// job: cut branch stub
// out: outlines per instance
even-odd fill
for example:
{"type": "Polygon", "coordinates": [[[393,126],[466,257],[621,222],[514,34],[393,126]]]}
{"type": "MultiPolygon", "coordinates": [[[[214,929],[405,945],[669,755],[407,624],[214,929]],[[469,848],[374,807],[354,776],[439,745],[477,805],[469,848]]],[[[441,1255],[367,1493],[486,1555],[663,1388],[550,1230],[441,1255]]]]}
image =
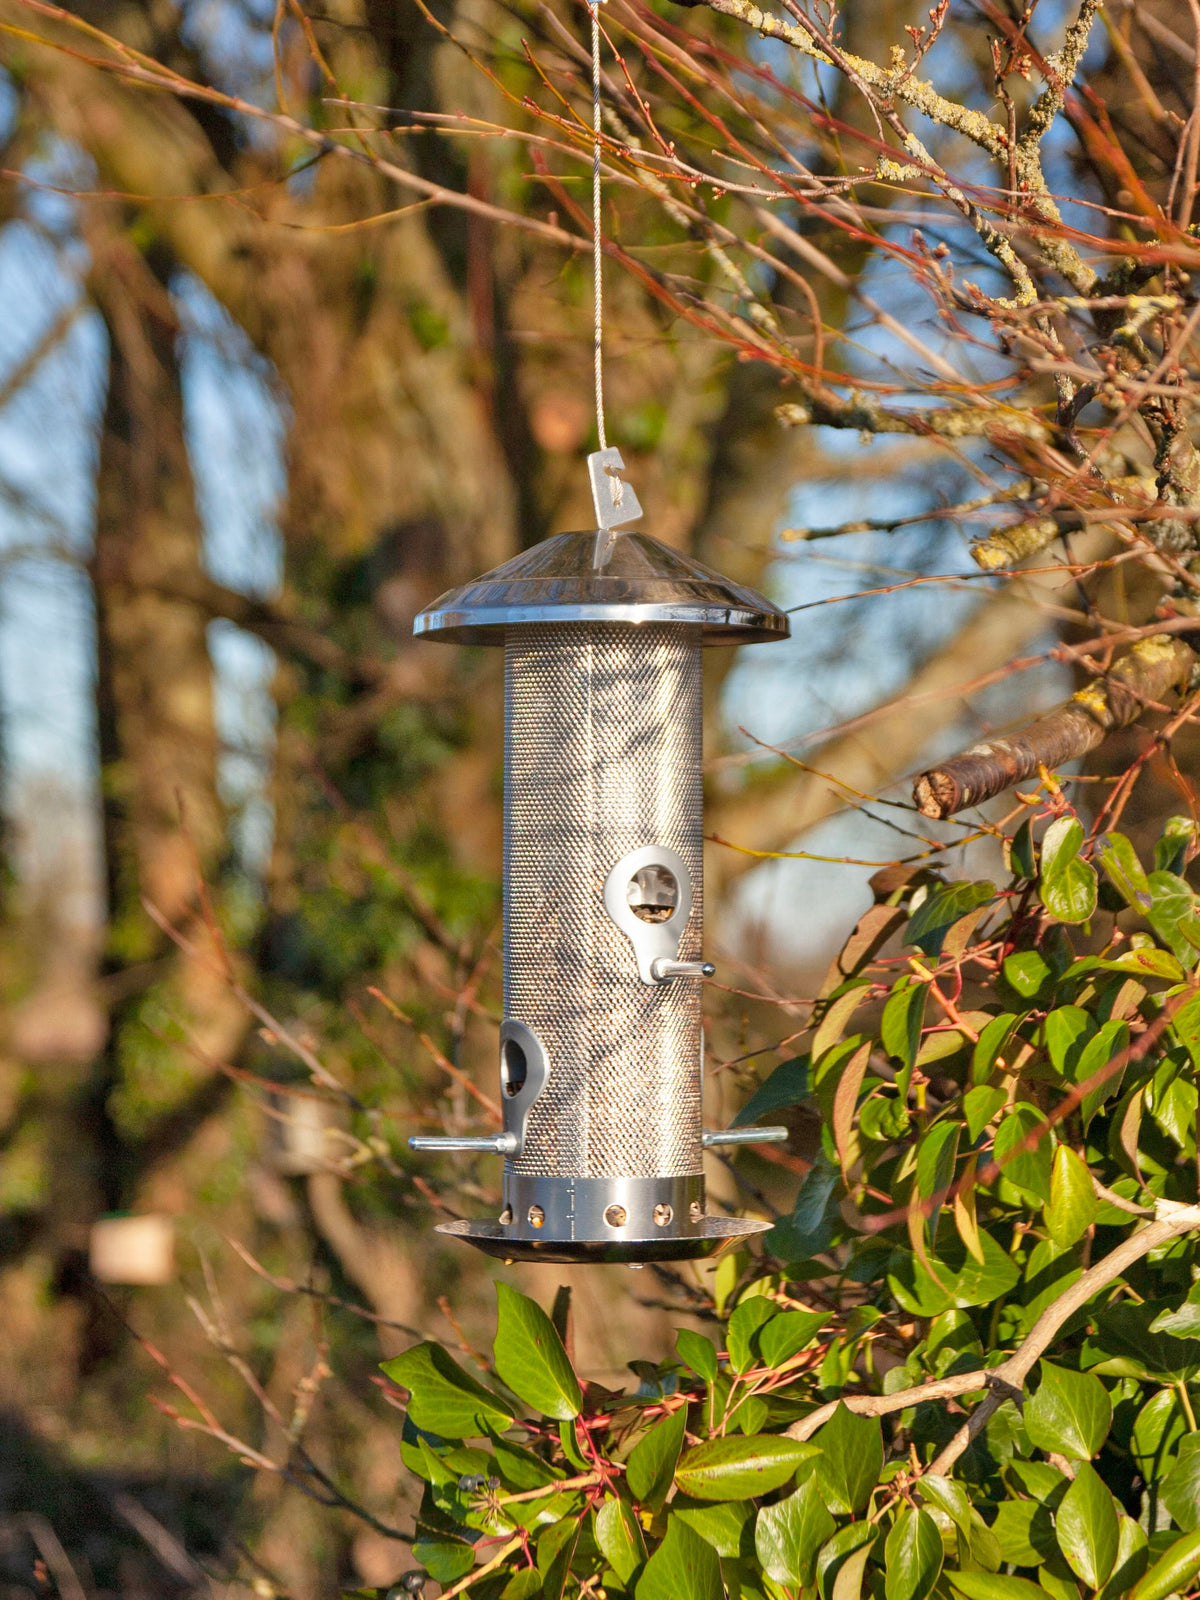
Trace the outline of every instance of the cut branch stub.
{"type": "Polygon", "coordinates": [[[1035,775],[1040,768],[1055,769],[1095,748],[1109,733],[1133,723],[1148,703],[1161,701],[1167,693],[1188,683],[1199,658],[1185,642],[1162,633],[1143,639],[1115,661],[1109,672],[1092,680],[1067,701],[1011,735],[983,742],[936,768],[920,773],[914,784],[913,797],[922,815],[941,820],[992,798],[1013,785],[1035,775]]]}

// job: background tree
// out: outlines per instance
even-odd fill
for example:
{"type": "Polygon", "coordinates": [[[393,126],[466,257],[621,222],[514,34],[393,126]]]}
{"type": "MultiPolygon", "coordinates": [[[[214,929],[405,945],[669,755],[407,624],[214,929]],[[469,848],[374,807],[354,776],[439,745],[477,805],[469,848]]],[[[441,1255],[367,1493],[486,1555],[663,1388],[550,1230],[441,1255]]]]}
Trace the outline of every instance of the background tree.
{"type": "MultiPolygon", "coordinates": [[[[124,1480],[174,1485],[162,1513],[174,1529],[190,1471],[223,1506],[187,1536],[235,1568],[225,1529],[244,1529],[259,1576],[296,1595],[327,1593],[351,1542],[363,1577],[404,1564],[380,1527],[327,1521],[282,1481],[345,1497],[401,1526],[391,1418],[363,1404],[373,1363],[427,1328],[444,1289],[468,1328],[486,1326],[485,1283],[429,1237],[432,1210],[482,1205],[497,1180],[411,1163],[401,1139],[418,1122],[486,1120],[496,999],[498,688],[494,661],[414,644],[411,616],[441,589],[588,515],[581,458],[590,446],[585,15],[577,10],[283,5],[274,10],[3,1],[0,43],[13,88],[5,182],[9,227],[42,229],[81,297],[13,364],[5,399],[30,380],[86,306],[96,308],[107,347],[107,399],[97,412],[94,537],[87,562],[97,628],[96,719],[108,912],[101,940],[65,941],[60,919],[33,920],[13,895],[5,935],[12,952],[4,1294],[12,1340],[7,1396],[20,1415],[20,1483],[81,1429],[124,1480]],[[222,581],[186,375],[199,304],[287,414],[281,584],[222,581]],[[273,820],[266,864],[249,859],[222,795],[220,629],[234,627],[274,651],[275,745],[260,741],[273,820]],[[83,1269],[91,1223],[124,1208],[190,1217],[184,1271],[222,1286],[193,1331],[170,1293],[101,1297],[83,1269]],[[204,1375],[204,1392],[258,1470],[250,1489],[207,1447],[170,1466],[175,1429],[146,1421],[146,1362],[129,1329],[204,1375]],[[341,1388],[303,1415],[307,1455],[288,1457],[292,1391],[308,1398],[332,1340],[341,1388]],[[314,1162],[292,1149],[310,1117],[345,1121],[314,1162]],[[268,1275],[233,1262],[219,1236],[234,1236],[268,1275]],[[65,215],[38,213],[45,187],[69,193],[65,215]],[[333,1295],[317,1332],[303,1291],[333,1295]]],[[[988,727],[1040,709],[1033,668],[1051,661],[1095,686],[1026,751],[1027,784],[1109,733],[1076,793],[1102,829],[1127,816],[1138,845],[1191,804],[1188,712],[1153,714],[1190,675],[1196,475],[1191,423],[1196,128],[1190,14],[896,7],[647,6],[610,0],[605,88],[610,419],[656,533],[738,576],[816,603],[834,550],[859,597],[805,618],[795,650],[743,667],[713,696],[711,881],[719,890],[847,805],[856,810],[854,859],[997,848],[1000,812],[935,826],[889,806],[882,831],[869,800],[988,727]],[[725,732],[740,719],[799,764],[725,732]]],[[[788,1058],[811,1010],[778,975],[750,970],[713,991],[713,1088],[733,1110],[763,1059],[788,1058]]],[[[785,1208],[816,1152],[813,1106],[797,1108],[793,1149],[712,1174],[728,1203],[785,1208]]],[[[629,1352],[585,1309],[626,1284],[576,1275],[578,1356],[586,1370],[615,1367],[629,1352]]],[[[105,1513],[95,1582],[115,1589],[145,1534],[105,1513]]],[[[648,1304],[622,1324],[652,1352],[670,1323],[648,1304]]],[[[741,954],[765,905],[761,880],[738,899],[741,954]]],[[[712,1287],[673,1277],[661,1292],[704,1312],[712,1287]]]]}

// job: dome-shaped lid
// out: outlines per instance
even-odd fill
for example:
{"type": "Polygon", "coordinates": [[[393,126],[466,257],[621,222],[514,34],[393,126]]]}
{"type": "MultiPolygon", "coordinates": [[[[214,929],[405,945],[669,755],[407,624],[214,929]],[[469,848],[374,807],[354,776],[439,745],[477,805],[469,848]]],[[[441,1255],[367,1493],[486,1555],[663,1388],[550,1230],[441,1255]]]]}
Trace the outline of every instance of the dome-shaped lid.
{"type": "Polygon", "coordinates": [[[414,634],[454,643],[501,644],[508,627],[597,621],[616,623],[675,622],[701,625],[705,644],[733,645],[788,637],[788,617],[755,590],[742,586],[642,532],[589,531],[557,534],[479,578],[439,597],[415,618],[414,634]]]}

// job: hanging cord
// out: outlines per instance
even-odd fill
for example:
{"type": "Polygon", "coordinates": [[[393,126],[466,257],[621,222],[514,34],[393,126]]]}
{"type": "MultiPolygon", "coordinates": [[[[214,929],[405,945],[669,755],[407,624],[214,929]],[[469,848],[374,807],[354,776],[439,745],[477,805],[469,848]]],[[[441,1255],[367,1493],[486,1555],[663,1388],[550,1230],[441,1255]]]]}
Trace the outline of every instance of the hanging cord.
{"type": "Polygon", "coordinates": [[[601,98],[599,0],[588,0],[591,28],[593,158],[592,165],[593,293],[593,356],[595,404],[599,449],[607,449],[603,390],[603,305],[601,207],[601,98]]]}

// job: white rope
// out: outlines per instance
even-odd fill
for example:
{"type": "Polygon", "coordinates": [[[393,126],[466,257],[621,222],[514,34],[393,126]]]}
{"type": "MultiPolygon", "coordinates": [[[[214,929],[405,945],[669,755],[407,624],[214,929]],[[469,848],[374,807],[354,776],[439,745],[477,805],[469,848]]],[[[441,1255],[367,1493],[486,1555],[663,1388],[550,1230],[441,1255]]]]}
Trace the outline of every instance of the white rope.
{"type": "Polygon", "coordinates": [[[603,391],[603,302],[602,279],[601,190],[601,99],[599,0],[587,0],[591,23],[593,153],[592,176],[593,277],[593,309],[594,313],[593,346],[594,391],[599,449],[607,449],[603,391]]]}

